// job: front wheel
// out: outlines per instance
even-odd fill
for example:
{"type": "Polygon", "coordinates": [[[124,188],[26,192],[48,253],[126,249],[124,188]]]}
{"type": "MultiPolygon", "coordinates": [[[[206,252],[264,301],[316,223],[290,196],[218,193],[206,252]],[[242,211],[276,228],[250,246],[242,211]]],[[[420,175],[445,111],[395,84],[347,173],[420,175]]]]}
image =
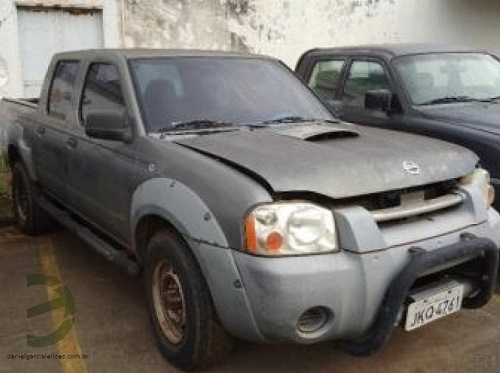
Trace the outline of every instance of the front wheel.
{"type": "Polygon", "coordinates": [[[144,276],[148,305],[153,327],[160,350],[167,359],[179,368],[188,371],[206,369],[223,360],[230,352],[232,348],[232,339],[219,323],[214,309],[209,291],[198,266],[186,245],[177,235],[165,230],[155,234],[149,243],[145,265],[144,276]]]}

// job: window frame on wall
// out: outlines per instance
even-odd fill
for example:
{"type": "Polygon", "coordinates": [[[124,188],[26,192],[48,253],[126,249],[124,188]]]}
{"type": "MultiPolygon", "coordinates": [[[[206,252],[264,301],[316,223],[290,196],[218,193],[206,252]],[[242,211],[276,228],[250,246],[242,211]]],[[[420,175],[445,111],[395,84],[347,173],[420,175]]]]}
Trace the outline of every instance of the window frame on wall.
{"type": "Polygon", "coordinates": [[[53,70],[48,91],[45,108],[47,115],[53,118],[63,121],[67,120],[72,113],[73,107],[73,103],[75,98],[78,94],[75,90],[78,85],[78,79],[80,71],[82,68],[82,60],[69,58],[57,61],[53,70]],[[56,80],[56,76],[59,68],[63,64],[77,64],[76,71],[74,79],[71,83],[71,91],[69,100],[67,100],[69,105],[69,109],[66,113],[62,114],[53,110],[52,101],[52,91],[54,88],[54,84],[56,80]]]}
{"type": "MultiPolygon", "coordinates": [[[[50,65],[54,55],[64,51],[103,48],[110,43],[104,41],[104,9],[109,5],[97,6],[90,4],[79,4],[59,6],[46,1],[38,2],[18,0],[12,1],[14,16],[5,21],[5,27],[17,29],[18,43],[14,46],[15,63],[19,65],[19,75],[11,81],[11,88],[18,92],[10,94],[33,98],[41,96],[48,85],[46,81],[46,67],[50,65]],[[36,32],[39,27],[45,29],[49,34],[36,32]],[[92,28],[83,38],[80,30],[88,30],[92,28]],[[62,29],[67,34],[65,38],[60,37],[62,29]],[[36,39],[37,48],[33,48],[33,38],[36,39]],[[75,46],[75,40],[78,40],[77,46],[75,46]]],[[[78,58],[83,65],[84,58],[78,58]]],[[[116,39],[113,34],[111,44],[116,39]]],[[[45,114],[48,110],[44,105],[45,114]]]]}

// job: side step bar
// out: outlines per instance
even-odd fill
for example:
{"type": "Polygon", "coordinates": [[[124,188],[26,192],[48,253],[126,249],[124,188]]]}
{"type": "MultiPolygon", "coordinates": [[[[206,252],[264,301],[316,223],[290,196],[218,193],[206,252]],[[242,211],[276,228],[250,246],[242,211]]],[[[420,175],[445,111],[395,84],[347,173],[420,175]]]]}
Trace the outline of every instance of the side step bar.
{"type": "Polygon", "coordinates": [[[39,197],[37,201],[39,206],[44,210],[55,220],[82,240],[109,261],[121,268],[131,275],[137,275],[140,270],[138,263],[126,256],[122,251],[118,250],[95,234],[89,229],[71,218],[69,213],[60,209],[43,197],[39,197]]]}

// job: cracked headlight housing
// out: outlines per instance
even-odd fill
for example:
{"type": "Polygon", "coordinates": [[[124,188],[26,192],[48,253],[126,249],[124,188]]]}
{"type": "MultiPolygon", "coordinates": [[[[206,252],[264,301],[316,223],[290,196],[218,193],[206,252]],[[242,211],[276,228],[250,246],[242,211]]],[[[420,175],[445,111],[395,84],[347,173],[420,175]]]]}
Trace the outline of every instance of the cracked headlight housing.
{"type": "Polygon", "coordinates": [[[258,206],[249,213],[245,222],[245,247],[248,252],[258,255],[269,256],[304,255],[339,251],[338,250],[334,219],[332,211],[311,203],[301,202],[279,202],[258,206]]]}
{"type": "Polygon", "coordinates": [[[485,205],[488,209],[493,203],[495,198],[495,191],[493,187],[490,183],[490,176],[489,172],[481,168],[476,168],[473,173],[464,177],[460,181],[460,185],[473,185],[477,186],[480,190],[482,194],[485,205]]]}

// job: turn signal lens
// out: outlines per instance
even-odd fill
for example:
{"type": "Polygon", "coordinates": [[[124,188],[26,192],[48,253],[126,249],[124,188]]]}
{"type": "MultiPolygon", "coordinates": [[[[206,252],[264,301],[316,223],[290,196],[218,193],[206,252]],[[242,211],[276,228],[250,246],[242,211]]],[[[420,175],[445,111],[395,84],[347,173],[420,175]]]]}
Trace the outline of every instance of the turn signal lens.
{"type": "Polygon", "coordinates": [[[489,172],[481,168],[477,168],[473,173],[462,178],[460,182],[461,185],[476,185],[480,190],[482,194],[484,203],[488,209],[493,203],[495,198],[495,191],[493,187],[490,183],[490,176],[489,172]]]}
{"type": "Polygon", "coordinates": [[[486,202],[486,203],[488,207],[492,205],[495,199],[495,190],[492,185],[488,185],[485,198],[486,202]]]}
{"type": "Polygon", "coordinates": [[[283,244],[283,237],[281,233],[277,232],[272,232],[267,235],[265,245],[267,250],[272,251],[280,250],[283,244]]]}
{"type": "Polygon", "coordinates": [[[246,238],[246,244],[247,250],[253,253],[255,253],[257,249],[257,238],[255,228],[255,220],[253,215],[252,214],[247,217],[245,224],[246,238]]]}

